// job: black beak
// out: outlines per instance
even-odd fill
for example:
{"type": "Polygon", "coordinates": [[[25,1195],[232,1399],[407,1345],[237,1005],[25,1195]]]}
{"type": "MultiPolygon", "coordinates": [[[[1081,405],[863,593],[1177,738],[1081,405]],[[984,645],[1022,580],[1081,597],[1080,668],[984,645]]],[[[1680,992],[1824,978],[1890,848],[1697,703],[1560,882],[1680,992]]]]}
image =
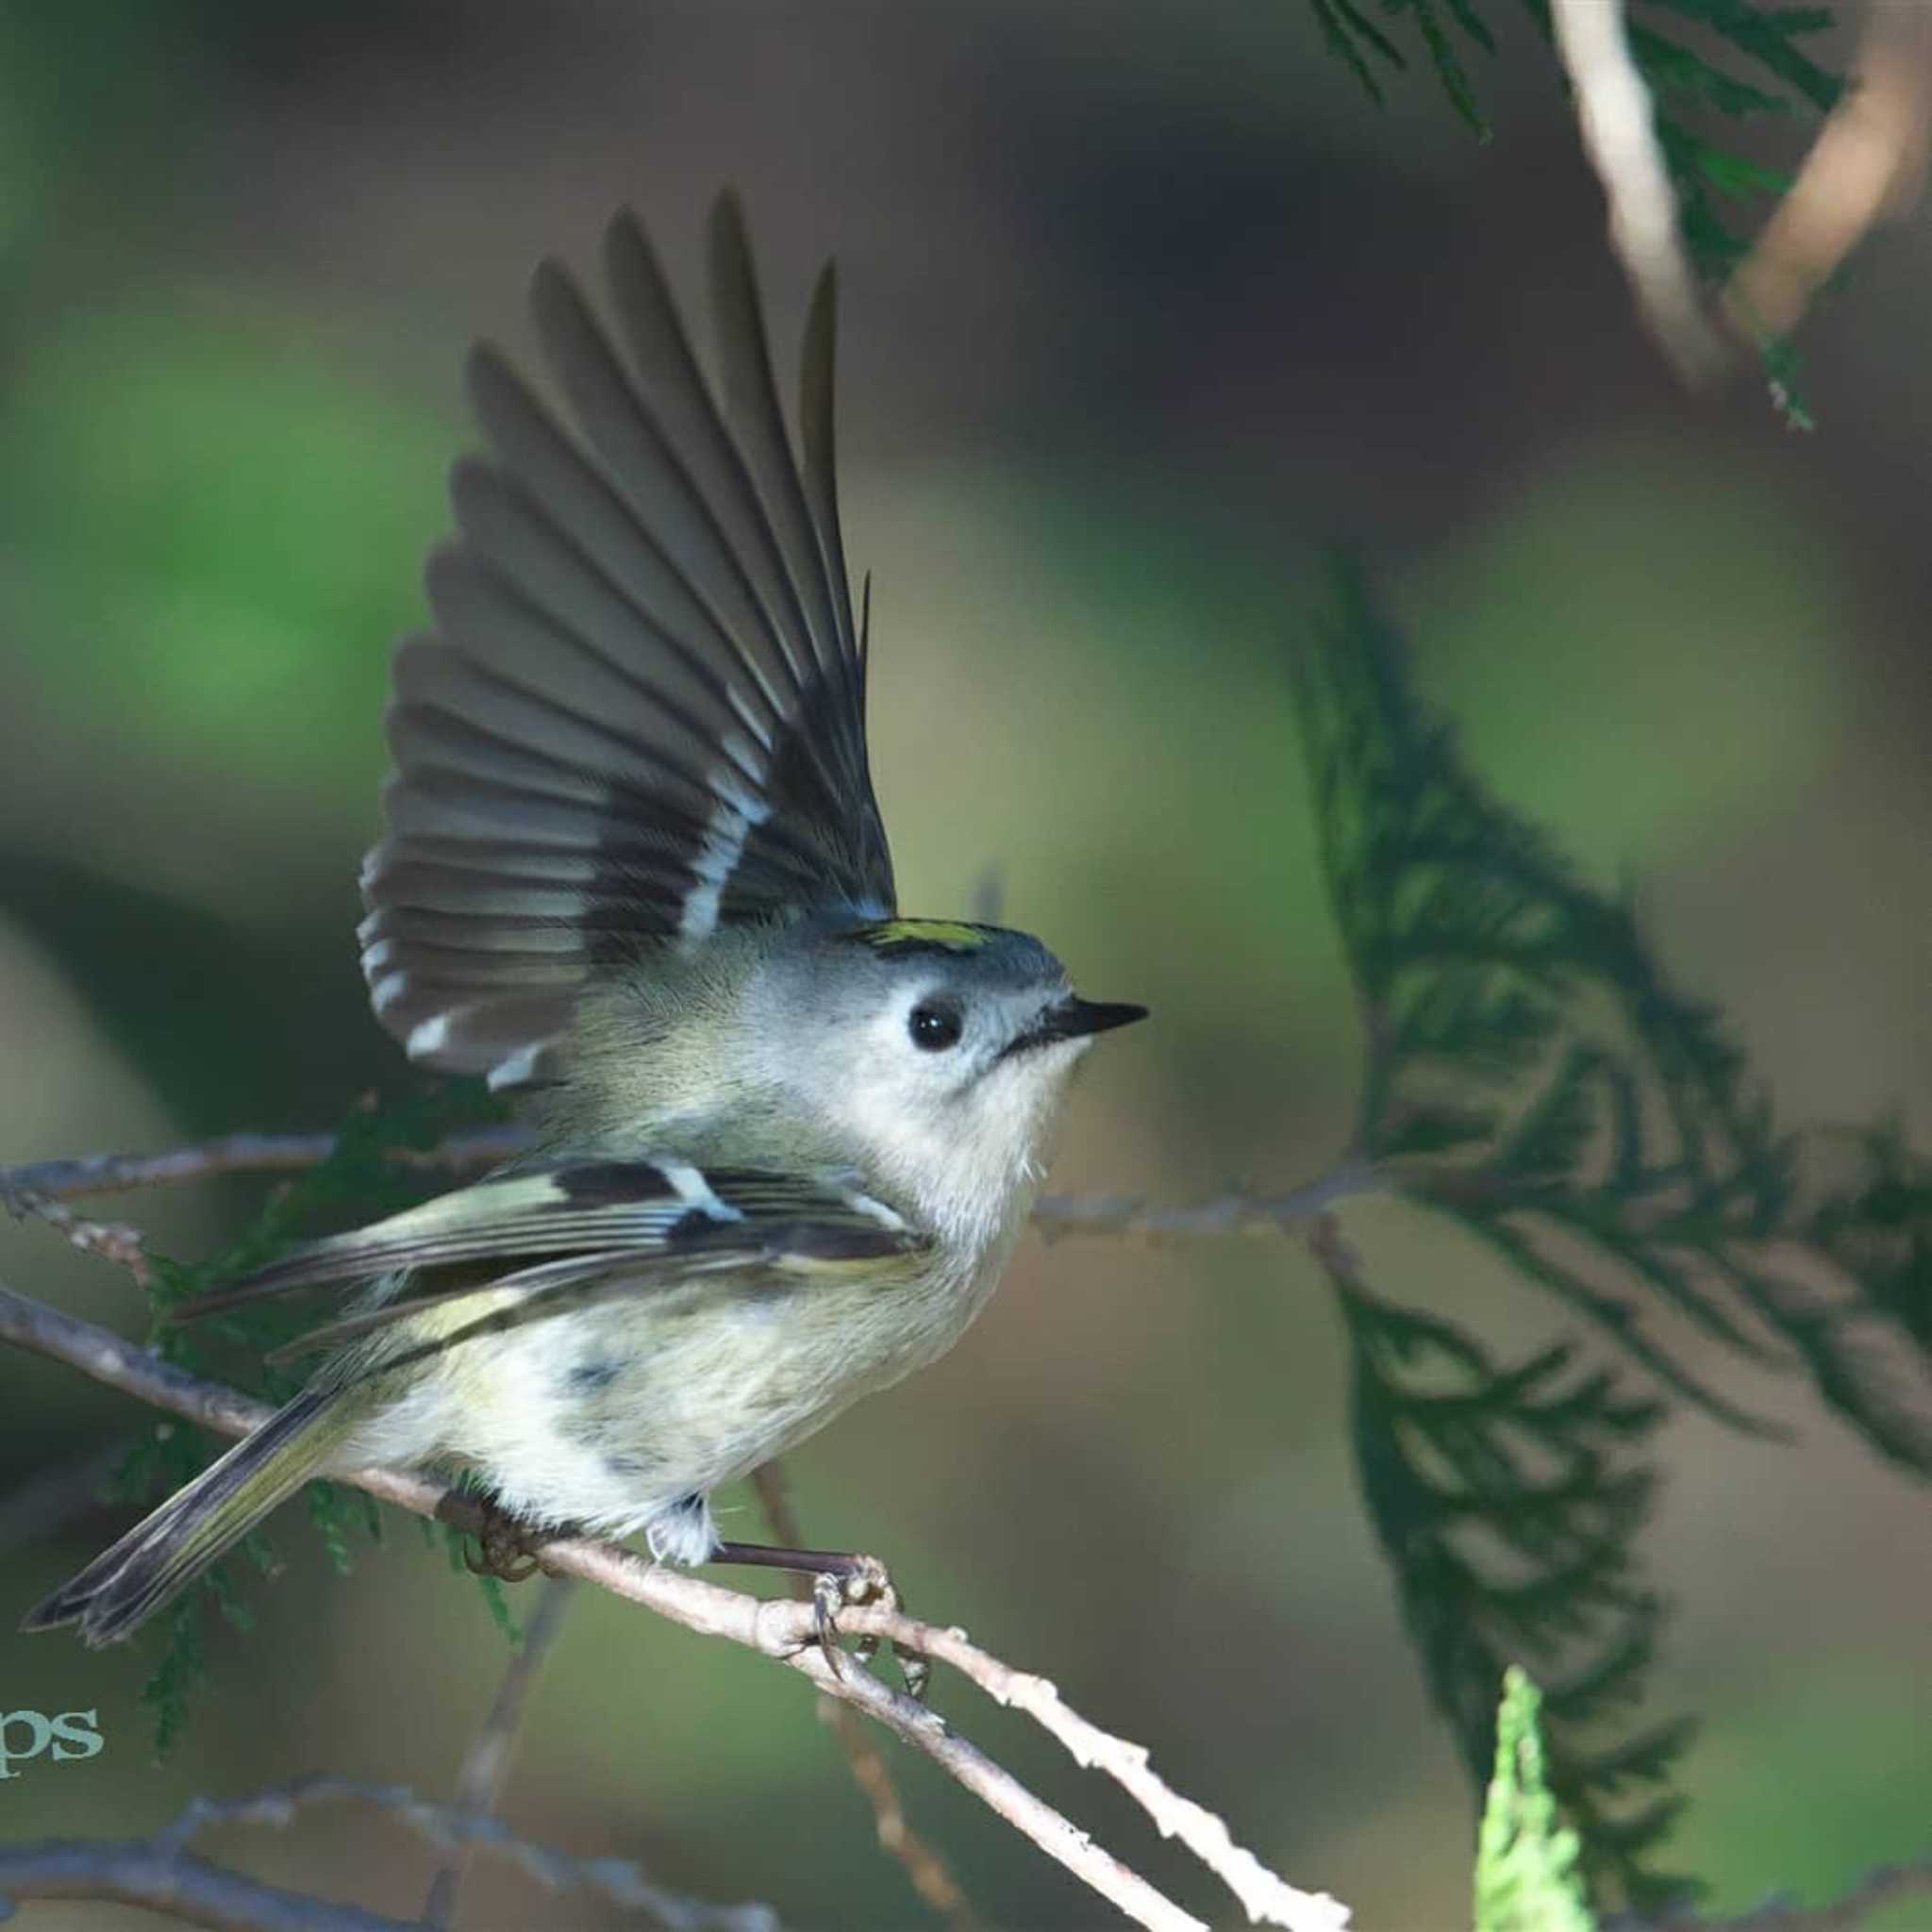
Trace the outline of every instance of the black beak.
{"type": "Polygon", "coordinates": [[[1148,1008],[1127,1003],[1094,1003],[1071,995],[1043,1014],[1034,1026],[1009,1042],[1006,1050],[1009,1053],[1030,1047],[1083,1038],[1128,1024],[1148,1017],[1148,1008]]]}

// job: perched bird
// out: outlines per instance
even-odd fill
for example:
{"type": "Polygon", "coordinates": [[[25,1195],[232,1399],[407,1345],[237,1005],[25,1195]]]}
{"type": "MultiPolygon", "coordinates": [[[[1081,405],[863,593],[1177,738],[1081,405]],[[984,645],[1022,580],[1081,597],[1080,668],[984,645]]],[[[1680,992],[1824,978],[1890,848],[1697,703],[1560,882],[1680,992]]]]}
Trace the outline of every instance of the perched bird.
{"type": "Polygon", "coordinates": [[[806,324],[797,457],[779,407],[740,205],[726,194],[708,232],[718,380],[703,378],[657,257],[634,215],[619,214],[604,238],[614,336],[561,266],[538,268],[530,306],[568,427],[491,346],[473,352],[468,385],[491,454],[457,462],[450,488],[459,533],[427,565],[434,627],[395,653],[386,836],[365,861],[362,960],[375,1014],[419,1063],[526,1090],[534,1149],[504,1171],[375,1224],[305,1246],[199,1307],[376,1276],[347,1314],[308,1339],[328,1353],[302,1392],[33,1611],[27,1628],[75,1623],[91,1644],[125,1638],[309,1477],[377,1463],[467,1468],[519,1524],[643,1536],[660,1559],[831,1560],[721,1542],[707,1498],[952,1346],[991,1295],[1037,1194],[1069,1076],[1092,1035],[1143,1017],[1142,1007],[1086,1002],[1039,940],[989,924],[901,918],[864,736],[868,614],[855,621],[839,524],[833,453],[834,278],[824,270],[806,324]]]}

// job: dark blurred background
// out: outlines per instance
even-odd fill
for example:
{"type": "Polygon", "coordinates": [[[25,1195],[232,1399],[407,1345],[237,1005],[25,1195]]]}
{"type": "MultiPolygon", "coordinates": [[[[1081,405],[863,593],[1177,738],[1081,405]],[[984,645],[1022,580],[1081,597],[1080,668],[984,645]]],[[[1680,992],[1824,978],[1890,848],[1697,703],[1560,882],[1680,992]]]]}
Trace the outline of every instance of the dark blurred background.
{"type": "MultiPolygon", "coordinates": [[[[849,555],[874,575],[874,762],[908,910],[955,913],[996,866],[1009,920],[1042,932],[1096,994],[1148,1001],[1158,1019],[1091,1059],[1053,1184],[1182,1198],[1316,1173],[1347,1133],[1359,1039],[1313,855],[1283,671],[1331,536],[1363,545],[1482,770],[1604,879],[1631,876],[1679,980],[1723,999],[1790,1117],[1927,1116],[1932,675],[1925,650],[1932,255],[1922,217],[1880,231],[1803,333],[1815,435],[1789,432],[1752,380],[1693,404],[1637,330],[1548,52],[1513,8],[1475,76],[1497,139],[1477,145],[1422,72],[1376,109],[1328,55],[1300,0],[906,4],[19,4],[0,6],[0,1162],[337,1121],[358,1092],[408,1080],[366,1010],[352,941],[357,858],[375,832],[388,651],[423,611],[416,579],[463,423],[459,353],[479,330],[521,345],[524,276],[546,249],[589,264],[606,214],[633,201],[693,291],[704,212],[722,183],[743,190],[787,364],[815,263],[836,252],[843,278],[841,432],[849,555]]],[[[918,1607],[1045,1672],[1298,1883],[1335,1890],[1371,1929],[1466,1924],[1472,1797],[1425,1698],[1357,1498],[1343,1435],[1343,1351],[1329,1296],[1299,1250],[1261,1238],[1182,1246],[1029,1241],[987,1317],[941,1366],[852,1414],[791,1462],[809,1536],[886,1553],[918,1607]]],[[[1654,1708],[1704,1713],[1675,1857],[1738,1907],[1779,1884],[1822,1896],[1873,1862],[1920,1853],[1931,1807],[1932,1550],[1923,1500],[1790,1389],[1730,1385],[1800,1427],[1788,1449],[1681,1424],[1649,1554],[1678,1611],[1654,1708]]],[[[329,1769],[445,1794],[506,1657],[475,1591],[401,1528],[340,1582],[292,1514],[251,1638],[212,1630],[213,1677],[179,1750],[152,1762],[141,1656],[0,1634],[0,1707],[100,1707],[106,1753],[0,1784],[0,1838],[146,1829],[211,1794],[329,1769]]],[[[541,1686],[508,1810],[532,1838],[644,1859],[667,1883],[836,1928],[921,1922],[803,1688],[755,1658],[586,1598],[541,1686]]],[[[1104,1908],[921,1761],[895,1752],[911,1809],[999,1925],[1097,1925],[1104,1908]]],[[[1382,1290],[1444,1309],[1511,1349],[1554,1328],[1551,1309],[1392,1206],[1349,1215],[1382,1290]]],[[[278,1880],[415,1910],[429,1860],[388,1824],[336,1812],[210,1847],[278,1880]]],[[[1233,1916],[1118,1796],[942,1675],[941,1707],[1127,1856],[1226,1924],[1233,1916]]],[[[0,1491],[138,1425],[134,1408],[51,1364],[0,1357],[0,1491]]],[[[38,1228],[0,1228],[0,1279],[137,1333],[137,1291],[38,1228]]],[[[242,1227],[259,1191],[240,1185],[130,1205],[171,1252],[205,1254],[242,1227]]],[[[103,1507],[1,1563],[0,1628],[126,1520],[103,1507]]],[[[606,1924],[499,1869],[469,1893],[474,1925],[606,1924]]],[[[70,1929],[110,1922],[80,1907],[28,1918],[70,1929]]]]}

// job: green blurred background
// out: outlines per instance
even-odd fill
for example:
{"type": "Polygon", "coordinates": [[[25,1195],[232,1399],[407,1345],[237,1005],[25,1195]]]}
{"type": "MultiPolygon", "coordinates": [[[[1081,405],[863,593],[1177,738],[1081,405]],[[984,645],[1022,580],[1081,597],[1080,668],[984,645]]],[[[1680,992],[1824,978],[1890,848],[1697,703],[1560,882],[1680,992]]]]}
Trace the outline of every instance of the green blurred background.
{"type": "MultiPolygon", "coordinates": [[[[638,204],[688,290],[711,194],[743,189],[786,361],[818,258],[840,257],[847,550],[874,578],[874,762],[908,910],[957,912],[994,866],[1009,921],[1041,931],[1097,995],[1147,1000],[1158,1019],[1091,1058],[1053,1184],[1180,1198],[1311,1175],[1346,1134],[1359,1041],[1314,862],[1283,674],[1327,537],[1363,543],[1482,770],[1603,878],[1630,875],[1679,979],[1723,998],[1790,1116],[1927,1115],[1932,675],[1924,647],[1932,264],[1924,219],[1881,233],[1805,333],[1815,436],[1788,433],[1754,384],[1693,406],[1637,333],[1552,66],[1525,19],[1496,8],[1504,52],[1477,75],[1498,138],[1478,147],[1421,74],[1378,112],[1327,57],[1299,0],[838,5],[19,5],[0,7],[0,1162],[336,1121],[358,1094],[408,1077],[366,1011],[352,942],[357,859],[375,831],[388,650],[422,615],[418,558],[442,527],[441,470],[463,439],[459,352],[478,330],[520,344],[523,277],[545,249],[588,264],[609,209],[638,204]]],[[[1348,1467],[1341,1337],[1325,1290],[1299,1250],[1261,1238],[1182,1246],[1029,1241],[987,1317],[942,1365],[849,1416],[791,1464],[809,1536],[886,1553],[917,1606],[1052,1677],[1295,1880],[1348,1898],[1368,1929],[1465,1922],[1471,1798],[1424,1695],[1348,1467]]],[[[1788,1389],[1731,1386],[1801,1427],[1792,1449],[1679,1424],[1650,1557],[1679,1609],[1654,1708],[1703,1712],[1677,1857],[1738,1907],[1782,1884],[1821,1896],[1870,1863],[1922,1853],[1932,1805],[1932,1551],[1924,1501],[1788,1389]]],[[[506,1657],[475,1591],[401,1529],[340,1582],[292,1516],[252,1638],[213,1630],[214,1676],[175,1757],[152,1762],[142,1657],[7,1634],[22,1609],[126,1520],[103,1507],[0,1559],[0,1707],[100,1707],[106,1754],[0,1784],[0,1839],[150,1829],[185,1802],[325,1769],[445,1793],[506,1657]]],[[[532,1838],[643,1859],[668,1883],[832,1928],[921,1923],[800,1683],[607,1601],[581,1600],[541,1691],[508,1808],[532,1838]]],[[[1103,1924],[1104,1909],[919,1759],[894,1753],[912,1812],[1002,1926],[1103,1924]]],[[[1377,1282],[1516,1345],[1553,1330],[1550,1308],[1393,1207],[1349,1216],[1377,1282]]],[[[331,1812],[290,1834],[228,1832],[209,1848],[271,1877],[412,1912],[431,1861],[393,1826],[331,1812]]],[[[942,1675],[940,1706],[1123,1853],[1224,1924],[1233,1916],[1119,1797],[942,1675]]],[[[136,1410],[61,1369],[0,1357],[0,1493],[138,1425],[136,1410]]],[[[134,1333],[137,1291],[38,1228],[0,1228],[0,1279],[134,1333]]],[[[259,1191],[240,1185],[130,1205],[173,1253],[204,1254],[242,1227],[259,1191]]],[[[475,1926],[623,1923],[491,1866],[467,1895],[475,1926]]],[[[136,1925],[139,1914],[30,1909],[35,1926],[136,1925]]]]}

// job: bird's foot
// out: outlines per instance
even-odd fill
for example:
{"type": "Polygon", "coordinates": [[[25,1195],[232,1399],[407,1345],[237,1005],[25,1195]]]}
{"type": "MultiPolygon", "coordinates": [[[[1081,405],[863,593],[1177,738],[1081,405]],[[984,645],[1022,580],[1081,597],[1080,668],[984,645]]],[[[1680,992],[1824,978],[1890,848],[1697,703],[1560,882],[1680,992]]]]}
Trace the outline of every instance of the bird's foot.
{"type": "MultiPolygon", "coordinates": [[[[821,1570],[813,1578],[815,1626],[822,1652],[835,1671],[839,1666],[837,1618],[842,1607],[874,1604],[890,1611],[904,1611],[904,1601],[885,1565],[875,1557],[857,1554],[849,1558],[850,1569],[821,1570]]],[[[930,1680],[930,1664],[924,1656],[889,1644],[908,1695],[924,1703],[930,1680]]],[[[852,1655],[861,1665],[869,1666],[882,1646],[880,1638],[865,1634],[853,1642],[852,1655]]]]}
{"type": "MultiPolygon", "coordinates": [[[[815,1636],[822,1654],[835,1674],[841,1668],[843,1654],[839,1645],[839,1616],[845,1609],[873,1604],[893,1611],[905,1609],[904,1600],[886,1567],[877,1557],[858,1554],[724,1542],[716,1546],[710,1561],[783,1569],[810,1577],[815,1636]]],[[[888,1642],[908,1695],[923,1703],[930,1682],[930,1664],[923,1656],[888,1642]]],[[[881,1648],[880,1638],[861,1635],[853,1644],[852,1657],[860,1665],[869,1665],[881,1648]]]]}
{"type": "Polygon", "coordinates": [[[474,1574],[509,1583],[523,1582],[541,1571],[550,1574],[541,1552],[549,1536],[505,1511],[491,1501],[480,1500],[481,1523],[471,1530],[463,1553],[464,1564],[474,1574]]]}

